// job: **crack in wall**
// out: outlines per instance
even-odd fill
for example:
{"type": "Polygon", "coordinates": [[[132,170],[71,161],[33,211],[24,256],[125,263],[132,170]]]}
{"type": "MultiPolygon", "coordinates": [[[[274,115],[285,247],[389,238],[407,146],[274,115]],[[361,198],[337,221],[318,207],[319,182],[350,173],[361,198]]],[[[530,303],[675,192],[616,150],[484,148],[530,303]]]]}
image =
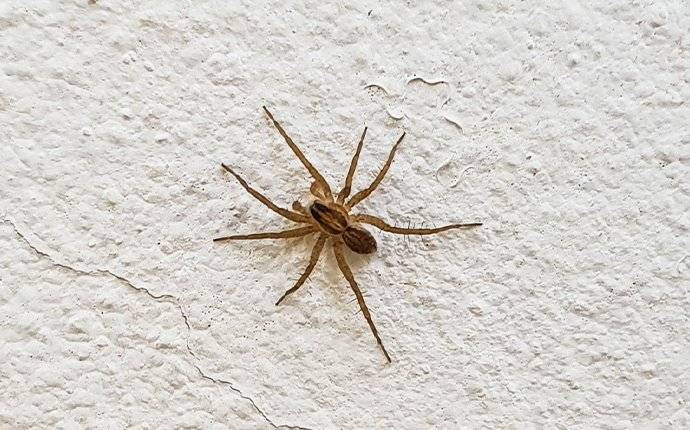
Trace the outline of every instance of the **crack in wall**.
{"type": "Polygon", "coordinates": [[[190,363],[196,370],[202,378],[210,381],[216,384],[226,385],[241,398],[249,402],[252,406],[272,428],[280,429],[303,430],[313,430],[307,427],[287,425],[276,425],[256,403],[252,398],[246,395],[229,381],[207,375],[196,363],[199,359],[190,346],[189,342],[192,331],[188,316],[179,301],[175,296],[168,294],[162,294],[158,295],[153,293],[146,288],[134,285],[130,280],[107,269],[83,269],[59,262],[51,255],[47,252],[41,250],[30,241],[20,230],[12,219],[5,217],[3,221],[11,226],[16,234],[35,254],[48,260],[55,266],[80,275],[89,276],[103,276],[115,278],[129,288],[144,293],[156,301],[164,303],[170,303],[177,307],[186,326],[187,334],[185,341],[187,351],[194,360],[190,363]]]}

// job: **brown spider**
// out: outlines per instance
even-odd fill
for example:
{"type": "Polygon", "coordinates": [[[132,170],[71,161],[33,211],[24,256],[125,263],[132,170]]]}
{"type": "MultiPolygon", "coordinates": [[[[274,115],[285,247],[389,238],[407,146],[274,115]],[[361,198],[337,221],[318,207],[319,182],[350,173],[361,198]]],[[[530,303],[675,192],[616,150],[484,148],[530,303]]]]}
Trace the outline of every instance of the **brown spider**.
{"type": "Polygon", "coordinates": [[[323,177],[308,160],[264,105],[263,109],[288,145],[313,177],[314,181],[310,189],[313,199],[306,209],[296,200],[292,205],[292,211],[279,207],[253,188],[227,165],[221,163],[222,167],[233,175],[249,193],[273,211],[290,220],[307,226],[281,231],[228,236],[214,239],[214,241],[295,238],[318,232],[318,238],[312,250],[309,262],[306,269],[292,288],[288,289],[276,303],[280,304],[284,299],[302,286],[316,265],[327,239],[331,239],[336,260],[341,271],[349,283],[361,310],[377,342],[389,363],[391,359],[380,338],[362,294],[343,253],[343,243],[355,253],[368,254],[375,252],[377,248],[376,240],[361,224],[369,224],[387,232],[406,235],[429,235],[456,228],[469,228],[483,225],[479,223],[453,224],[441,227],[425,229],[396,227],[388,224],[376,216],[364,214],[350,214],[351,209],[370,195],[382,181],[390,166],[396,151],[405,135],[401,135],[392,149],[385,164],[369,187],[357,193],[346,202],[346,198],[350,195],[353,178],[367,129],[365,127],[347,173],[345,185],[335,197],[330,187],[323,177]]]}

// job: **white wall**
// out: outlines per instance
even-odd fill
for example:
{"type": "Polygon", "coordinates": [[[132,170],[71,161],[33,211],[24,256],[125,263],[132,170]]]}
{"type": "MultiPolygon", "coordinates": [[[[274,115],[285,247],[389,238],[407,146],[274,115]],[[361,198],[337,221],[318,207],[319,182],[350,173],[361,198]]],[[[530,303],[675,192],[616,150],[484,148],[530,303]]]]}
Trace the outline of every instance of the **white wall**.
{"type": "Polygon", "coordinates": [[[324,429],[515,428],[608,429],[689,427],[690,146],[690,10],[686,2],[556,2],[504,1],[379,3],[367,2],[240,4],[234,2],[4,1],[0,6],[0,254],[0,428],[301,428],[324,429]],[[334,187],[340,187],[363,125],[370,128],[355,183],[359,189],[372,179],[400,132],[409,133],[386,180],[361,208],[403,226],[482,220],[483,228],[420,239],[376,232],[380,252],[369,258],[347,255],[394,362],[386,364],[329,249],[306,285],[278,308],[273,303],[303,271],[313,239],[213,245],[213,236],[276,229],[289,225],[249,196],[218,164],[225,161],[282,206],[307,195],[308,176],[260,110],[267,104],[334,187]]]}

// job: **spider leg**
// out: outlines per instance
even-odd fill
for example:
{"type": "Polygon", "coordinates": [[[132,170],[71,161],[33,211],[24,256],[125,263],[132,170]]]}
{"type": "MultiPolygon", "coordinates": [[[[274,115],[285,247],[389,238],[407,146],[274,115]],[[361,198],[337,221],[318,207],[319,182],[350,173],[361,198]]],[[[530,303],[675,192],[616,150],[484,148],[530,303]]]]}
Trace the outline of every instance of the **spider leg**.
{"type": "Polygon", "coordinates": [[[292,203],[292,209],[295,211],[304,215],[306,215],[308,214],[307,209],[297,200],[292,203]]]}
{"type": "Polygon", "coordinates": [[[323,190],[328,199],[332,200],[332,192],[327,182],[314,166],[312,165],[290,137],[287,134],[280,124],[276,121],[270,111],[263,105],[263,109],[273,123],[275,127],[298,158],[323,190]]]}
{"type": "Polygon", "coordinates": [[[318,181],[313,181],[310,187],[310,192],[312,195],[317,197],[323,200],[328,200],[330,199],[326,194],[325,190],[321,186],[318,181]]]}
{"type": "Polygon", "coordinates": [[[337,203],[343,203],[345,199],[350,195],[353,178],[357,165],[360,154],[363,146],[363,142],[367,131],[367,127],[365,127],[359,142],[355,153],[351,161],[349,169],[347,174],[345,186],[343,188],[338,194],[337,199],[337,203]]]}
{"type": "Polygon", "coordinates": [[[352,208],[370,195],[378,186],[385,176],[392,163],[395,154],[398,147],[402,141],[406,133],[403,133],[393,147],[390,152],[387,160],[383,167],[369,187],[356,193],[347,203],[346,205],[348,208],[352,208]]]}
{"type": "Polygon", "coordinates": [[[327,235],[321,234],[318,239],[313,248],[308,265],[306,269],[292,288],[288,289],[281,297],[276,303],[276,306],[280,304],[287,296],[293,293],[301,287],[307,279],[313,270],[318,261],[320,255],[323,249],[325,242],[327,238],[327,235]]]}
{"type": "Polygon", "coordinates": [[[402,228],[390,225],[381,219],[371,215],[359,214],[352,217],[356,221],[372,225],[384,231],[397,234],[412,235],[427,235],[439,233],[447,230],[460,228],[464,229],[481,226],[483,224],[481,223],[452,224],[436,228],[402,228]]]}
{"type": "Polygon", "coordinates": [[[221,237],[213,239],[214,242],[230,240],[244,240],[267,239],[273,239],[294,238],[301,237],[316,231],[316,226],[308,226],[277,232],[266,232],[243,235],[237,235],[221,237]]]}
{"type": "Polygon", "coordinates": [[[337,239],[333,243],[334,252],[339,268],[349,283],[351,288],[355,295],[360,308],[378,344],[382,350],[388,362],[390,363],[391,359],[384,346],[381,340],[363,296],[355,280],[351,270],[344,256],[341,239],[337,239]]]}
{"type": "Polygon", "coordinates": [[[262,194],[255,190],[240,176],[225,164],[221,163],[222,167],[233,175],[243,187],[248,192],[254,197],[265,205],[271,210],[288,219],[300,223],[308,223],[311,221],[307,216],[278,207],[262,194]]]}

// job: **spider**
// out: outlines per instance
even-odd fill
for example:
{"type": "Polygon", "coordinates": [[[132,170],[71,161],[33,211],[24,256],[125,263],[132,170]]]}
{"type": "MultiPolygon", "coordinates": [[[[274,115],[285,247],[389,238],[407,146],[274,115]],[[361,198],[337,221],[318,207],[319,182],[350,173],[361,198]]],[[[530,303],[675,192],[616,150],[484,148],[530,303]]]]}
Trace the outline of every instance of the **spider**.
{"type": "Polygon", "coordinates": [[[267,108],[263,106],[264,111],[287,144],[314,179],[310,189],[312,196],[311,202],[306,208],[296,201],[292,204],[292,210],[279,207],[262,194],[253,188],[239,175],[226,164],[221,163],[222,168],[234,176],[244,189],[270,209],[288,220],[301,224],[301,227],[280,231],[218,237],[214,241],[296,238],[312,234],[319,235],[313,247],[307,267],[294,285],[284,293],[276,303],[277,306],[287,297],[298,290],[305,282],[315,267],[327,241],[332,243],[335,257],[340,270],[348,282],[372,333],[389,364],[391,359],[382,342],[360,289],[345,258],[344,246],[359,254],[371,254],[377,250],[376,240],[363,224],[371,225],[383,231],[403,235],[430,235],[453,229],[478,227],[483,223],[452,224],[436,228],[402,228],[391,225],[376,216],[367,214],[350,214],[351,210],[370,195],[379,185],[390,168],[395,154],[405,135],[401,135],[391,150],[384,165],[369,187],[356,193],[350,198],[352,182],[367,130],[365,126],[348,170],[344,187],[335,195],[322,175],[308,160],[267,108]]]}

